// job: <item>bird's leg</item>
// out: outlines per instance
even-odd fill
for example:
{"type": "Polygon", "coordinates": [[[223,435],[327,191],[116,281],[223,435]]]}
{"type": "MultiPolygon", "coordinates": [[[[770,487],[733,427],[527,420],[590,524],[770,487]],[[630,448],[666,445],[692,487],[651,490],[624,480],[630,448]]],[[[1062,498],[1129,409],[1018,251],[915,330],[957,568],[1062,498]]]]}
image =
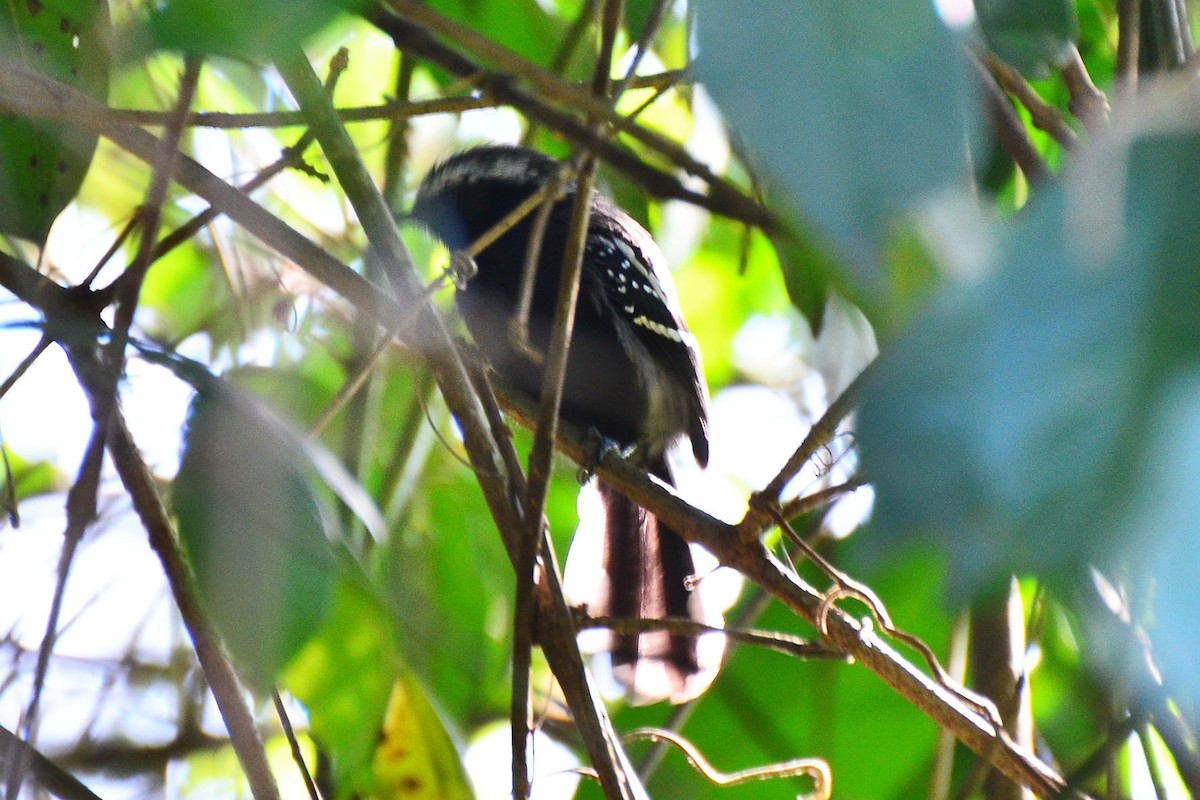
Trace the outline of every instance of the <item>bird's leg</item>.
{"type": "Polygon", "coordinates": [[[611,438],[604,435],[594,427],[588,427],[584,433],[584,437],[588,446],[589,454],[586,462],[580,468],[577,474],[577,479],[580,484],[586,483],[592,476],[596,468],[609,452],[615,451],[620,455],[627,458],[633,451],[634,447],[622,448],[620,444],[611,438]]]}

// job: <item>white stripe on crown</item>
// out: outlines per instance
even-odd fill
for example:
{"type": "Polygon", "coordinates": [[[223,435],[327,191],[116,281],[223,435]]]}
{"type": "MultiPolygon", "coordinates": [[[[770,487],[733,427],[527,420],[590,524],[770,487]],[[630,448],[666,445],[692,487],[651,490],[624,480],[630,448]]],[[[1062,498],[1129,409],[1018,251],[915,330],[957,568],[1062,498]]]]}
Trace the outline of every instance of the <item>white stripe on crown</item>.
{"type": "Polygon", "coordinates": [[[499,150],[484,158],[479,151],[470,151],[457,155],[437,166],[424,182],[423,193],[433,195],[481,182],[496,181],[518,184],[540,184],[549,178],[550,172],[558,163],[546,157],[533,157],[527,152],[512,150],[499,150]]]}

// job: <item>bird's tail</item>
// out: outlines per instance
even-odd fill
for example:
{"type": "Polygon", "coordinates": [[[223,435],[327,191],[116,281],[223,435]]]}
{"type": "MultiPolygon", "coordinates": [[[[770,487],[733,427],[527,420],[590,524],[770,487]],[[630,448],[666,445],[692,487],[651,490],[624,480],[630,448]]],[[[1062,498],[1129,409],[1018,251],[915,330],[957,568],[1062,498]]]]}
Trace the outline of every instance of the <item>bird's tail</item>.
{"type": "MultiPolygon", "coordinates": [[[[602,543],[598,553],[599,579],[590,597],[572,599],[585,602],[591,615],[627,619],[682,619],[711,624],[715,620],[706,611],[701,593],[692,589],[697,573],[690,546],[674,530],[603,482],[597,480],[596,487],[600,502],[594,513],[602,513],[602,543]]],[[[699,637],[657,631],[644,633],[615,633],[608,642],[615,679],[631,692],[635,702],[651,702],[666,699],[679,704],[703,693],[716,675],[724,646],[720,636],[699,637]]],[[[649,471],[669,485],[674,483],[665,458],[650,465],[649,471]]],[[[588,524],[581,510],[581,529],[588,524]]]]}

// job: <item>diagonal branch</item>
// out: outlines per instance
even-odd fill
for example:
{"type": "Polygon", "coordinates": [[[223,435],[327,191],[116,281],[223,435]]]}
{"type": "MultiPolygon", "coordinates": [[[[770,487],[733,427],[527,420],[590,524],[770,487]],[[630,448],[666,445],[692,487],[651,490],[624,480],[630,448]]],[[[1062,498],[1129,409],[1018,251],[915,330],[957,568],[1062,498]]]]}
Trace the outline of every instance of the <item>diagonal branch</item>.
{"type": "MultiPolygon", "coordinates": [[[[951,691],[916,668],[872,630],[828,603],[826,596],[787,569],[756,539],[739,538],[739,532],[747,523],[735,526],[723,522],[688,504],[663,483],[639,470],[614,451],[604,452],[596,465],[594,448],[588,446],[586,433],[561,422],[558,449],[579,465],[594,464],[595,473],[635,503],[648,510],[690,542],[700,544],[716,556],[722,565],[732,568],[766,590],[815,627],[823,620],[827,639],[871,671],[913,705],[977,753],[986,756],[996,769],[1043,797],[1061,797],[1066,785],[1061,777],[1031,753],[1015,745],[976,710],[951,691]]],[[[504,405],[522,424],[530,424],[533,412],[529,403],[513,395],[504,395],[504,405]]]]}
{"type": "MultiPolygon", "coordinates": [[[[912,665],[878,637],[839,610],[828,610],[825,596],[790,573],[755,538],[739,539],[737,529],[703,514],[612,452],[601,457],[598,472],[619,491],[655,514],[689,540],[704,545],[726,565],[737,569],[811,622],[826,613],[827,636],[922,711],[977,752],[985,753],[1000,771],[1047,797],[1062,791],[1062,779],[1033,756],[1000,737],[981,716],[912,665]]],[[[387,329],[405,319],[426,356],[460,425],[483,492],[511,555],[523,517],[512,501],[519,478],[508,473],[510,442],[496,438],[453,348],[423,295],[416,297],[400,292],[398,303],[195,162],[183,160],[176,180],[217,206],[252,233],[345,296],[363,316],[387,329]]],[[[570,700],[585,737],[600,731],[601,738],[587,740],[595,765],[608,771],[605,788],[614,794],[630,796],[634,780],[594,687],[590,684],[574,641],[573,625],[561,597],[556,565],[548,562],[539,591],[539,639],[570,700]]],[[[145,131],[105,121],[102,106],[13,62],[0,60],[0,105],[22,112],[29,108],[90,126],[144,160],[152,159],[157,139],[145,131]]],[[[80,326],[98,327],[95,309],[83,298],[72,295],[21,265],[0,258],[0,282],[33,306],[63,312],[47,329],[65,337],[69,323],[78,337],[80,326]],[[43,281],[53,289],[38,288],[43,281]]],[[[560,425],[558,448],[582,465],[594,457],[594,449],[579,432],[560,425]]],[[[373,228],[384,224],[363,209],[357,209],[375,247],[396,234],[373,228]]],[[[535,417],[533,411],[512,400],[505,404],[527,423],[535,417]]],[[[351,183],[347,189],[370,196],[375,187],[351,183]]],[[[344,132],[331,113],[332,126],[344,132]]]]}
{"type": "MultiPolygon", "coordinates": [[[[649,165],[631,151],[600,135],[584,122],[550,104],[545,98],[546,92],[552,92],[570,106],[592,112],[597,102],[586,93],[554,76],[531,91],[518,87],[506,73],[489,71],[471,58],[439,41],[427,31],[411,21],[383,9],[377,9],[368,16],[371,23],[390,36],[398,47],[421,57],[472,83],[477,89],[519,109],[532,120],[556,131],[580,147],[588,147],[605,163],[627,175],[653,195],[661,198],[683,200],[716,213],[772,231],[778,229],[780,222],[772,212],[725,181],[708,184],[708,194],[689,189],[675,174],[649,165]]],[[[651,148],[663,153],[673,163],[696,163],[675,144],[660,138],[651,148]],[[671,157],[681,155],[684,161],[676,162],[671,157]]],[[[598,106],[598,119],[613,123],[618,130],[630,127],[621,116],[598,106]]],[[[405,2],[406,11],[415,7],[405,2]]],[[[533,66],[522,59],[519,64],[533,66]]],[[[701,164],[699,171],[708,172],[701,164]]]]}
{"type": "MultiPolygon", "coordinates": [[[[516,564],[524,515],[513,503],[512,480],[508,476],[501,448],[512,443],[496,441],[466,370],[441,320],[427,298],[389,209],[371,178],[314,72],[302,53],[294,53],[277,61],[278,69],[304,111],[373,248],[373,257],[380,259],[397,295],[416,315],[413,325],[414,339],[427,358],[447,402],[462,429],[465,446],[489,506],[511,557],[516,564]]],[[[596,689],[589,680],[574,638],[574,629],[553,564],[546,564],[539,590],[540,621],[546,626],[541,640],[549,662],[564,689],[606,793],[615,797],[638,797],[640,789],[596,689]]]]}

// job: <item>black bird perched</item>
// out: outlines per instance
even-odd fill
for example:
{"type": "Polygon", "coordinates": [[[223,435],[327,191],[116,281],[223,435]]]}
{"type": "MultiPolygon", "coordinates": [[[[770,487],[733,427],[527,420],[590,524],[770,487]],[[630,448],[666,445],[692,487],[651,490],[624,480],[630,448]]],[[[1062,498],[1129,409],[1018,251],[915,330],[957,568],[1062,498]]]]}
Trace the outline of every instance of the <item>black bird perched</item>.
{"type": "MultiPolygon", "coordinates": [[[[672,445],[686,437],[701,467],[708,461],[707,390],[697,346],[683,319],[663,253],[636,220],[598,193],[592,199],[574,326],[564,384],[560,417],[632,449],[631,459],[661,480],[675,485],[665,454],[672,445]]],[[[689,545],[675,532],[604,483],[597,482],[604,513],[603,572],[607,579],[586,602],[591,615],[637,618],[686,618],[707,621],[699,594],[688,587],[695,568],[689,545]]],[[[463,250],[559,173],[563,165],[529,147],[482,146],[456,154],[433,168],[422,182],[411,214],[454,251],[463,250]]],[[[458,307],[480,352],[506,382],[532,398],[539,397],[544,373],[540,361],[515,344],[510,333],[536,210],[477,255],[478,274],[455,294],[458,307]]],[[[715,673],[720,654],[704,656],[695,638],[656,633],[614,636],[611,643],[614,674],[638,699],[684,701],[704,690],[715,673]]],[[[569,182],[550,212],[537,264],[529,322],[529,342],[538,353],[547,354],[576,186],[569,182]]]]}

